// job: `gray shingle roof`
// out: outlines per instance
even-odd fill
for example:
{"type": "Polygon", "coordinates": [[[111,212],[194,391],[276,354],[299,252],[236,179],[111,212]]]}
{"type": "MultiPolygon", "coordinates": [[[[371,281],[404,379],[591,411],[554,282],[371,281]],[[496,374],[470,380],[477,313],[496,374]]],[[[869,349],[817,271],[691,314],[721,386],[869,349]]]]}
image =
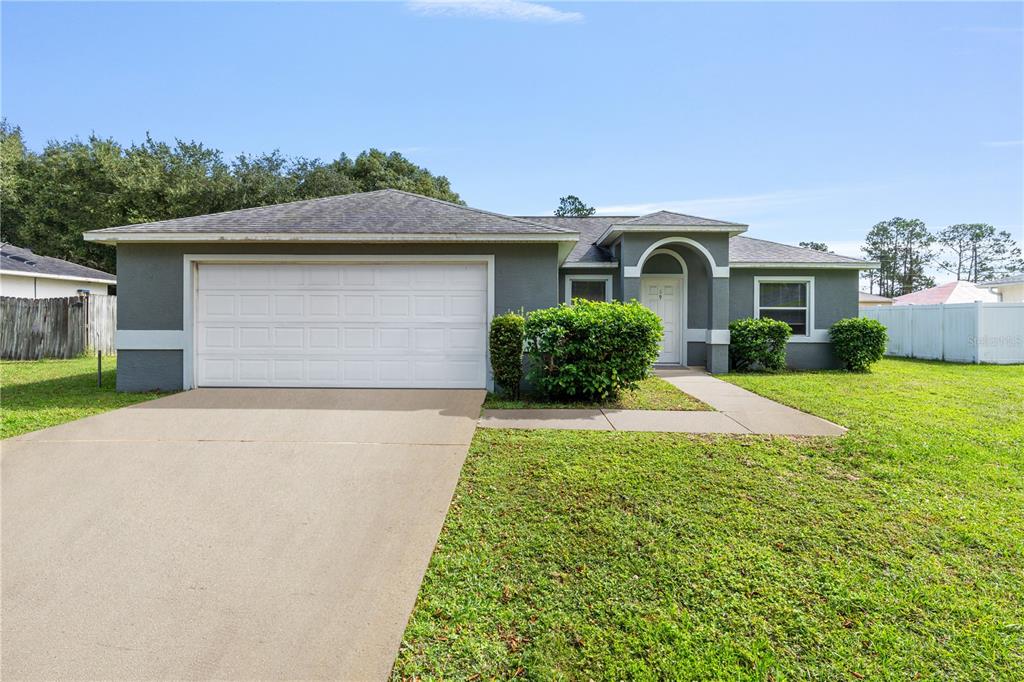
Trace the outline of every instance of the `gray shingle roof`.
{"type": "Polygon", "coordinates": [[[91,235],[156,232],[187,233],[275,233],[280,232],[299,233],[448,234],[568,234],[573,231],[467,207],[394,189],[385,189],[190,217],[94,230],[91,235]]]}
{"type": "Polygon", "coordinates": [[[833,263],[860,263],[865,261],[860,259],[754,238],[742,236],[730,238],[730,247],[729,252],[731,264],[757,262],[826,264],[833,263]]]}
{"type": "Polygon", "coordinates": [[[688,215],[665,210],[636,217],[617,223],[623,225],[660,226],[728,226],[747,227],[742,224],[688,215]]]}
{"type": "Polygon", "coordinates": [[[31,250],[14,246],[4,242],[0,247],[0,272],[15,272],[29,274],[40,277],[53,276],[101,280],[116,283],[115,276],[105,272],[56,258],[34,254],[31,250]]]}
{"type": "Polygon", "coordinates": [[[581,236],[565,262],[574,263],[608,262],[612,260],[611,255],[608,249],[597,244],[597,241],[610,225],[631,216],[556,217],[552,216],[525,216],[524,219],[578,232],[581,236]]]}
{"type": "MultiPolygon", "coordinates": [[[[758,263],[763,262],[805,264],[860,263],[864,260],[743,236],[730,237],[730,263],[758,263]]],[[[639,218],[628,216],[554,217],[549,216],[527,216],[528,220],[579,231],[580,238],[565,263],[593,263],[612,260],[609,250],[595,243],[611,225],[626,224],[630,221],[636,224],[648,224],[638,222],[639,218]]],[[[722,223],[730,226],[735,223],[722,223]]]]}

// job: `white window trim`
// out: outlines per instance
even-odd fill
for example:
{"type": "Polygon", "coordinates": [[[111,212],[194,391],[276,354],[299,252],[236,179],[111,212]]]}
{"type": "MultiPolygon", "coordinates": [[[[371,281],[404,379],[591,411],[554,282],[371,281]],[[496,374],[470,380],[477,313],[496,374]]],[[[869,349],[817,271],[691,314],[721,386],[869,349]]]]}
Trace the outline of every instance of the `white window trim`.
{"type": "Polygon", "coordinates": [[[605,282],[605,302],[611,302],[613,295],[613,275],[587,274],[566,274],[564,277],[564,302],[571,305],[572,299],[571,294],[572,288],[571,286],[573,281],[601,281],[605,282]]]}
{"type": "MultiPolygon", "coordinates": [[[[195,369],[196,327],[194,321],[198,264],[205,263],[352,263],[377,264],[410,263],[460,263],[473,262],[485,264],[487,269],[487,308],[485,329],[489,330],[495,311],[495,256],[490,254],[456,255],[339,255],[331,254],[319,255],[253,254],[197,254],[185,253],[183,257],[183,346],[182,350],[183,380],[183,390],[195,389],[196,383],[195,369]]],[[[485,388],[493,391],[493,378],[490,361],[489,349],[485,347],[485,388]]]]}
{"type": "Polygon", "coordinates": [[[760,283],[802,283],[807,285],[807,299],[805,307],[770,307],[765,309],[788,310],[802,310],[806,309],[807,313],[805,328],[805,334],[798,335],[794,334],[791,338],[791,342],[818,342],[820,335],[814,325],[815,281],[814,276],[754,276],[754,317],[759,319],[761,315],[760,294],[760,283]]]}

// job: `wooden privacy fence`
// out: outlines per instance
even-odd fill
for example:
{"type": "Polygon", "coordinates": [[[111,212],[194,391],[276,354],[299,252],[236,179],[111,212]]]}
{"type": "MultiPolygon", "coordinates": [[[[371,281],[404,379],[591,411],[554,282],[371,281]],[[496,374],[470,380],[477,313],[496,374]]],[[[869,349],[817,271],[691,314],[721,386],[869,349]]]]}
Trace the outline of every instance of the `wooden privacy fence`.
{"type": "Polygon", "coordinates": [[[89,296],[88,331],[87,347],[93,350],[102,351],[104,355],[116,354],[115,338],[117,306],[117,297],[112,295],[106,296],[89,296]]]}
{"type": "Polygon", "coordinates": [[[116,312],[116,296],[81,297],[36,299],[5,297],[0,298],[0,356],[4,359],[27,360],[46,358],[73,358],[81,355],[89,349],[101,350],[105,353],[113,353],[116,312]]]}
{"type": "Polygon", "coordinates": [[[1005,364],[1024,363],[1024,303],[967,303],[951,304],[861,307],[860,316],[877,320],[887,327],[888,333],[887,355],[956,362],[1005,364]]]}

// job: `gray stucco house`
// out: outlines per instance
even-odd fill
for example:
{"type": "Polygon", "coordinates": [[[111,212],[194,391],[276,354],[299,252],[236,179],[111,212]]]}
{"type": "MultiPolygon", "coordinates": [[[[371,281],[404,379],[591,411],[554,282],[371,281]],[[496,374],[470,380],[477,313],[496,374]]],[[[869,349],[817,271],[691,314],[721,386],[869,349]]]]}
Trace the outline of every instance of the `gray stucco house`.
{"type": "Polygon", "coordinates": [[[750,316],[769,316],[789,322],[795,331],[788,349],[788,363],[797,368],[823,368],[835,365],[826,329],[838,319],[858,316],[858,273],[875,263],[741,236],[747,225],[662,211],[648,215],[571,218],[501,215],[395,190],[376,191],[86,232],[86,240],[116,245],[118,266],[118,389],[130,391],[218,386],[308,386],[489,387],[486,341],[489,319],[498,312],[543,308],[578,297],[640,301],[660,314],[666,330],[660,363],[702,365],[714,372],[728,371],[729,321],[750,316]]]}

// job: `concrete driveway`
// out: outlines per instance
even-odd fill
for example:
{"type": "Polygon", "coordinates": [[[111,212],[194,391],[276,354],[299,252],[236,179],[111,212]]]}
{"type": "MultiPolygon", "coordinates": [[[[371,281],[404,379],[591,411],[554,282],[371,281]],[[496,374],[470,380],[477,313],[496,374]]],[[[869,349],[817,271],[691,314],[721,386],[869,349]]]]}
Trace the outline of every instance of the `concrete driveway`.
{"type": "Polygon", "coordinates": [[[441,527],[478,417],[483,390],[199,389],[18,437],[2,443],[2,679],[381,679],[387,676],[441,527]]]}

